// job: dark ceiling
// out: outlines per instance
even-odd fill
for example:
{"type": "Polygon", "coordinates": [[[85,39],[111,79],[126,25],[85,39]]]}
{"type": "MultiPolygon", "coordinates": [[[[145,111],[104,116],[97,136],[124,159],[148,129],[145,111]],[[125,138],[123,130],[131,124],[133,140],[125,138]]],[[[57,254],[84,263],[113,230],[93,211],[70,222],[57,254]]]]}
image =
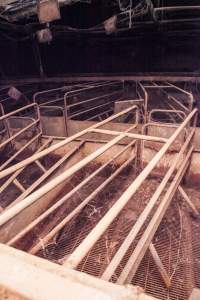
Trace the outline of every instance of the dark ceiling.
{"type": "MultiPolygon", "coordinates": [[[[47,27],[47,24],[40,24],[37,14],[36,0],[16,0],[12,4],[0,5],[0,76],[4,78],[11,77],[38,76],[50,76],[72,74],[121,74],[158,73],[163,72],[185,74],[200,74],[200,62],[199,58],[200,48],[200,0],[104,0],[60,0],[61,19],[50,23],[49,27],[52,33],[53,38],[51,42],[44,44],[38,43],[36,32],[47,27]],[[107,34],[105,30],[104,21],[116,15],[116,24],[115,29],[111,34],[107,34]]],[[[5,3],[12,0],[1,0],[5,3]]]]}
{"type": "MultiPolygon", "coordinates": [[[[61,29],[75,33],[91,33],[104,31],[102,24],[105,20],[115,15],[117,18],[117,29],[123,31],[138,28],[161,27],[167,24],[172,27],[176,28],[177,26],[185,28],[191,28],[191,25],[199,26],[200,20],[200,5],[199,0],[128,0],[58,0],[60,4],[61,19],[53,22],[49,25],[55,29],[61,29]]],[[[2,4],[0,4],[0,16],[1,30],[17,30],[21,29],[21,31],[34,33],[37,29],[46,26],[39,24],[38,20],[36,0],[2,0],[2,4]],[[17,26],[10,26],[12,25],[19,25],[17,26]]]]}

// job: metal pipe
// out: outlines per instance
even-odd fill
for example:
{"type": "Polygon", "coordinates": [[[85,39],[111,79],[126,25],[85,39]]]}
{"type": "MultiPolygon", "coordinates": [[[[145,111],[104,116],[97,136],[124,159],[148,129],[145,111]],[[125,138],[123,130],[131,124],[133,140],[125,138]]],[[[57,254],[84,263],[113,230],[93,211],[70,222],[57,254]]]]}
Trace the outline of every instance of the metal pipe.
{"type": "Polygon", "coordinates": [[[1,121],[9,117],[14,115],[27,109],[27,108],[36,107],[37,105],[36,103],[32,103],[32,104],[27,105],[14,111],[4,115],[0,117],[0,121],[1,121]]]}
{"type": "Polygon", "coordinates": [[[129,258],[122,272],[117,281],[118,284],[130,283],[135,274],[144,255],[149,246],[158,227],[166,211],[169,206],[172,199],[186,171],[189,164],[189,159],[193,151],[193,147],[191,147],[187,155],[174,178],[170,186],[158,207],[154,215],[151,219],[150,222],[141,238],[138,243],[132,254],[129,258]]]}
{"type": "MultiPolygon", "coordinates": [[[[140,140],[151,141],[163,143],[167,142],[168,139],[160,137],[149,136],[140,134],[124,132],[125,136],[128,137],[138,139],[140,140]]],[[[116,136],[122,133],[123,132],[109,130],[105,129],[91,129],[87,132],[101,133],[105,134],[112,135],[116,136]]],[[[133,129],[133,127],[130,128],[133,129]]],[[[135,129],[135,124],[134,127],[135,129]]]]}
{"type": "Polygon", "coordinates": [[[194,103],[194,99],[193,94],[185,90],[184,90],[179,87],[178,87],[171,83],[167,82],[170,86],[175,88],[176,89],[180,91],[188,96],[190,100],[189,105],[189,110],[191,111],[193,108],[194,103]]]}
{"type": "Polygon", "coordinates": [[[13,160],[28,147],[35,141],[39,138],[41,137],[42,133],[41,131],[40,133],[39,133],[29,141],[21,148],[13,155],[5,162],[0,166],[0,171],[2,170],[13,160]]]}
{"type": "Polygon", "coordinates": [[[91,117],[86,120],[89,121],[90,121],[104,115],[108,116],[106,115],[110,113],[114,110],[113,109],[109,109],[109,110],[103,112],[91,117]]]}
{"type": "Polygon", "coordinates": [[[84,200],[66,217],[42,239],[42,245],[41,242],[38,243],[29,250],[30,255],[31,254],[36,254],[42,247],[44,245],[58,233],[74,216],[78,213],[99,193],[112,181],[117,177],[119,173],[120,173],[136,158],[136,154],[134,154],[117,169],[112,175],[108,178],[95,190],[84,200]]]}
{"type": "MultiPolygon", "coordinates": [[[[5,190],[9,185],[10,184],[11,184],[13,180],[15,180],[16,177],[20,174],[22,173],[25,168],[25,167],[18,170],[8,178],[9,179],[5,182],[4,182],[0,188],[0,193],[4,192],[2,191],[5,190]]],[[[54,139],[50,137],[36,152],[36,153],[41,151],[50,145],[50,144],[53,140],[54,139]]]]}
{"type": "Polygon", "coordinates": [[[68,109],[74,107],[78,106],[79,105],[94,101],[99,100],[99,99],[115,95],[120,93],[122,91],[120,90],[118,91],[117,91],[110,93],[98,96],[94,98],[92,98],[82,101],[71,104],[68,104],[67,107],[68,109]]]}
{"type": "Polygon", "coordinates": [[[173,110],[157,109],[152,109],[149,114],[149,122],[153,121],[154,122],[158,122],[160,121],[155,121],[155,119],[151,116],[154,114],[159,112],[169,114],[167,113],[171,114],[170,113],[174,114],[178,114],[178,115],[183,121],[186,117],[186,115],[183,111],[179,110],[174,110],[173,108],[173,110]]]}
{"type": "Polygon", "coordinates": [[[107,119],[103,120],[102,122],[95,124],[92,126],[58,143],[54,145],[53,145],[47,149],[35,154],[29,158],[28,158],[21,162],[1,172],[0,173],[0,179],[3,178],[8,175],[29,164],[30,164],[36,160],[41,158],[50,153],[68,144],[73,141],[89,132],[89,129],[94,129],[106,124],[106,123],[110,122],[115,119],[132,110],[136,110],[138,109],[136,105],[133,106],[120,112],[119,113],[112,116],[107,119]]]}
{"type": "Polygon", "coordinates": [[[18,240],[23,237],[26,233],[32,229],[39,223],[43,220],[51,213],[61,206],[62,205],[68,200],[80,189],[86,184],[92,180],[97,175],[117,158],[131,147],[135,145],[136,141],[133,141],[126,146],[111,159],[100,167],[95,171],[91,174],[66,195],[59,200],[52,206],[43,213],[35,220],[29,224],[26,228],[19,233],[6,244],[11,245],[12,245],[18,240]]]}
{"type": "Polygon", "coordinates": [[[101,87],[106,88],[104,87],[108,86],[112,85],[113,86],[121,84],[120,82],[110,82],[112,83],[107,83],[102,85],[98,85],[93,87],[84,88],[79,90],[67,92],[64,96],[64,107],[65,111],[66,121],[67,123],[68,118],[72,118],[72,116],[68,116],[68,104],[67,102],[68,98],[75,96],[77,97],[81,92],[89,91],[93,90],[97,90],[95,89],[101,87]]]}
{"type": "MultiPolygon", "coordinates": [[[[33,97],[33,101],[36,103],[38,103],[37,97],[43,95],[53,92],[60,91],[64,93],[65,94],[66,93],[66,89],[74,88],[78,87],[82,87],[85,88],[83,87],[91,88],[93,87],[93,83],[92,86],[90,82],[88,83],[76,84],[71,85],[67,86],[65,86],[65,85],[59,88],[51,89],[42,91],[35,93],[33,97]],[[89,84],[89,87],[88,85],[89,84]]],[[[109,85],[114,83],[112,82],[103,82],[98,84],[95,86],[109,85]]],[[[62,99],[64,99],[64,95],[63,94],[63,98],[59,98],[62,99]]],[[[69,91],[67,92],[71,92],[73,91],[69,91]]]]}
{"type": "Polygon", "coordinates": [[[116,269],[120,263],[125,254],[131,245],[144,224],[152,210],[157,202],[163,191],[169,181],[181,159],[183,154],[187,148],[194,135],[195,131],[195,129],[193,129],[193,130],[185,142],[179,153],[175,158],[173,163],[162,180],[155,192],[151,198],[143,211],[140,215],[133,227],[130,231],[129,233],[111,261],[104,272],[101,278],[105,280],[110,280],[116,269]]]}
{"type": "Polygon", "coordinates": [[[124,134],[120,134],[122,135],[118,136],[90,155],[71,167],[61,174],[30,195],[23,201],[6,211],[0,215],[0,226],[1,226],[6,223],[26,208],[28,207],[53,189],[58,185],[64,181],[89,163],[104,153],[113,146],[117,144],[120,140],[122,140],[125,136],[124,134]]]}
{"type": "Polygon", "coordinates": [[[66,261],[64,265],[70,268],[76,268],[85,256],[91,249],[97,241],[107,229],[113,221],[125,206],[136,191],[141,185],[151,172],[173,143],[191,119],[196,115],[198,110],[194,109],[180,126],[174,133],[167,141],[160,150],[153,158],[149,164],[145,167],[135,180],[118,200],[99,222],[82,242],[69,257],[66,261]]]}
{"type": "Polygon", "coordinates": [[[138,84],[138,85],[141,89],[144,94],[144,123],[146,123],[148,114],[148,94],[144,87],[143,86],[139,81],[138,84]]]}
{"type": "Polygon", "coordinates": [[[115,102],[113,99],[112,101],[96,106],[82,111],[75,113],[69,116],[68,118],[71,119],[81,115],[89,112],[95,110],[95,109],[104,107],[110,105],[110,104],[115,102]]]}
{"type": "Polygon", "coordinates": [[[161,12],[166,11],[168,12],[173,11],[191,10],[200,10],[200,6],[175,6],[171,7],[167,6],[169,7],[162,7],[154,8],[155,13],[156,12],[160,12],[161,10],[161,12]]]}
{"type": "Polygon", "coordinates": [[[156,265],[161,276],[168,290],[171,286],[171,280],[165,269],[165,268],[156,250],[155,246],[151,243],[149,247],[150,252],[156,265]]]}
{"type": "Polygon", "coordinates": [[[39,178],[31,185],[25,190],[23,194],[22,194],[5,209],[9,209],[21,201],[25,199],[26,195],[27,196],[46,180],[49,176],[67,160],[72,156],[84,145],[84,141],[83,141],[78,145],[73,148],[73,149],[68,152],[60,159],[49,169],[39,178]]]}
{"type": "Polygon", "coordinates": [[[40,120],[38,119],[36,120],[30,124],[28,125],[24,128],[12,136],[2,143],[0,144],[0,148],[4,147],[6,145],[20,135],[32,127],[40,122],[40,120]]]}
{"type": "Polygon", "coordinates": [[[198,216],[199,216],[199,212],[188,196],[184,189],[183,190],[182,186],[179,186],[178,189],[181,195],[185,201],[192,210],[195,215],[198,216]]]}

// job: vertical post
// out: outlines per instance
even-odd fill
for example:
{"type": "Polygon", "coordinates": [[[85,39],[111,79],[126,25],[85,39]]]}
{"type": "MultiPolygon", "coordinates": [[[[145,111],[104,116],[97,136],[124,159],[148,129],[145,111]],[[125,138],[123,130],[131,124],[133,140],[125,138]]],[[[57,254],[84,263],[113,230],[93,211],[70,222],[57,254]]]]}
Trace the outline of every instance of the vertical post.
{"type": "Polygon", "coordinates": [[[39,74],[41,78],[45,77],[44,69],[43,66],[41,57],[40,52],[40,51],[39,47],[38,42],[35,35],[34,34],[33,41],[33,50],[35,58],[36,63],[39,73],[39,74]]]}

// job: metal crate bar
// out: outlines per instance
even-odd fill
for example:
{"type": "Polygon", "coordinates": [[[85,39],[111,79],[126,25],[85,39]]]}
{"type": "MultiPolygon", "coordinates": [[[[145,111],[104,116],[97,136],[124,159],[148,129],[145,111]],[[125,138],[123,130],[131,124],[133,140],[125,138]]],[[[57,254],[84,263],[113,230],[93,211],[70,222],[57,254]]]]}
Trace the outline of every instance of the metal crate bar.
{"type": "Polygon", "coordinates": [[[185,120],[177,129],[171,137],[167,141],[160,150],[153,158],[150,162],[142,171],[119,199],[106,214],[100,221],[91,231],[79,246],[75,250],[69,257],[64,264],[66,266],[72,268],[76,268],[82,260],[87,254],[95,244],[109,226],[117,216],[137,190],[143,182],[155,167],[160,160],[164,155],[179,135],[193,118],[194,118],[197,113],[197,109],[194,109],[185,120]]]}

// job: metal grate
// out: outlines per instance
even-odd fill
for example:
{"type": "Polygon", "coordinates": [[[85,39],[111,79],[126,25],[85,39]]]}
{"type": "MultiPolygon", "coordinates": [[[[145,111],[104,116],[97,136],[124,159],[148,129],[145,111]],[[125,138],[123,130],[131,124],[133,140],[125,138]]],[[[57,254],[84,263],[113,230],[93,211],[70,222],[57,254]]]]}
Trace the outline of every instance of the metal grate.
{"type": "MultiPolygon", "coordinates": [[[[172,279],[172,285],[170,289],[166,288],[149,251],[147,251],[131,283],[144,288],[145,292],[154,296],[160,299],[183,300],[188,299],[193,287],[200,287],[199,273],[200,269],[199,238],[199,219],[193,219],[178,193],[177,193],[166,213],[154,237],[153,243],[169,275],[172,279]]],[[[133,167],[129,167],[122,172],[98,197],[96,197],[78,214],[47,244],[37,253],[37,255],[60,264],[71,254],[112,206],[124,191],[129,186],[136,176],[133,167]]],[[[133,226],[146,205],[158,186],[159,182],[158,178],[148,178],[142,185],[113,222],[79,265],[76,269],[97,277],[101,277],[106,268],[133,226]]],[[[42,241],[42,237],[67,215],[71,211],[76,207],[78,203],[86,197],[108,177],[117,167],[113,165],[107,168],[71,198],[69,202],[61,207],[31,231],[15,246],[20,249],[29,250],[35,242],[42,241]]],[[[111,279],[112,282],[116,282],[136,245],[159,202],[159,200],[148,219],[138,234],[133,244],[131,245],[111,279]]],[[[64,193],[69,191],[98,167],[97,165],[89,165],[81,174],[76,174],[62,192],[64,193]]],[[[200,209],[196,202],[196,207],[200,209]]],[[[199,193],[197,197],[199,199],[199,193]]]]}
{"type": "MultiPolygon", "coordinates": [[[[94,227],[101,219],[116,201],[118,198],[124,191],[127,187],[127,175],[130,174],[129,182],[135,178],[135,174],[132,167],[129,171],[127,174],[128,168],[110,184],[82,210],[79,214],[75,216],[61,232],[57,235],[55,244],[55,238],[51,243],[38,253],[38,255],[57,262],[61,264],[64,258],[65,260],[67,256],[72,253],[74,249],[78,246],[94,227]],[[120,190],[119,187],[119,181],[120,183],[120,190]]],[[[87,197],[90,193],[104,181],[107,176],[115,170],[115,167],[111,168],[112,169],[107,168],[100,177],[99,175],[93,180],[84,188],[83,187],[79,193],[78,201],[82,200],[87,197]]],[[[105,248],[100,245],[99,252],[103,253],[105,248]]],[[[70,207],[70,211],[74,209],[77,204],[77,199],[75,207],[70,207]]],[[[94,268],[91,268],[91,273],[94,268]]],[[[97,276],[99,274],[93,274],[97,276]]],[[[82,270],[85,272],[87,270],[82,270]]],[[[75,197],[77,198],[77,194],[75,197]]],[[[96,253],[95,258],[96,260],[96,253]]]]}
{"type": "MultiPolygon", "coordinates": [[[[135,223],[140,214],[144,208],[149,198],[153,193],[157,186],[156,180],[146,180],[140,188],[127,204],[116,219],[113,222],[95,245],[88,254],[78,267],[78,270],[82,271],[95,276],[101,277],[106,268],[117,251],[124,240],[135,223]]],[[[123,178],[126,180],[126,185],[130,184],[132,180],[130,174],[126,174],[128,176],[123,178]]],[[[118,274],[112,278],[115,283],[115,278],[118,277],[118,274]]]]}
{"type": "Polygon", "coordinates": [[[187,263],[193,261],[193,256],[191,240],[192,233],[191,230],[191,221],[187,211],[185,210],[177,203],[177,198],[168,210],[165,217],[159,227],[154,238],[153,242],[160,257],[168,273],[172,279],[172,284],[170,289],[166,288],[160,276],[150,253],[151,252],[147,252],[135,276],[132,281],[133,284],[138,285],[144,288],[146,292],[160,299],[183,300],[188,298],[195,284],[194,277],[194,271],[191,267],[191,263],[187,263]]]}

